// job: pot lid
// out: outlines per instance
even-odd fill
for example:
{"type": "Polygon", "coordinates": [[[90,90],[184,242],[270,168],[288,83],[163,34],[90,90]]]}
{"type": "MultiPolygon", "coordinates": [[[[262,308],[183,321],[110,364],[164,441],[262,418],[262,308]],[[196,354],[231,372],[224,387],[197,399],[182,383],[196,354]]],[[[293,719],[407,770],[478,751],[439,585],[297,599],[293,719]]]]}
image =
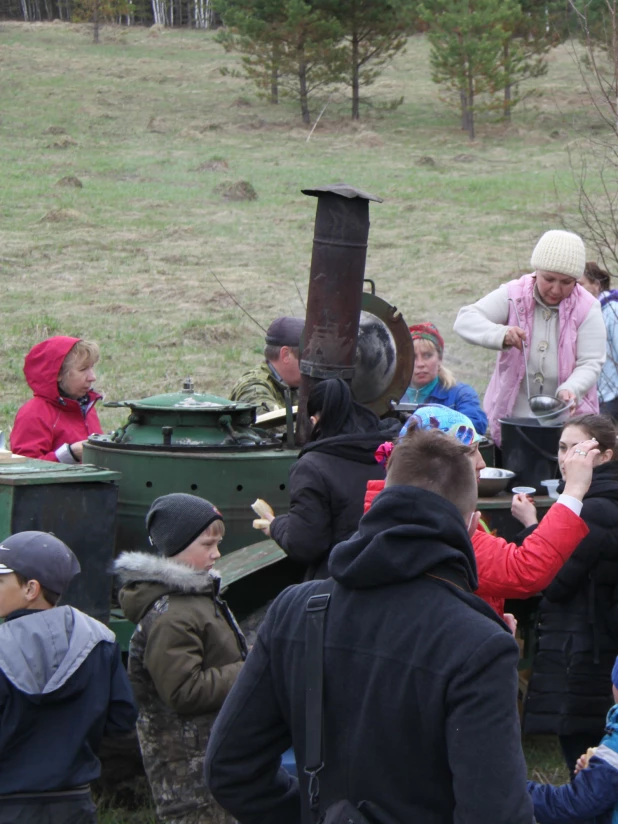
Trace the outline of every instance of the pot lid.
{"type": "Polygon", "coordinates": [[[104,403],[105,407],[127,407],[137,410],[169,410],[187,412],[197,411],[195,412],[214,411],[218,412],[231,411],[242,411],[254,409],[255,405],[244,403],[238,403],[222,397],[210,394],[178,392],[158,395],[136,400],[128,400],[104,403]]]}

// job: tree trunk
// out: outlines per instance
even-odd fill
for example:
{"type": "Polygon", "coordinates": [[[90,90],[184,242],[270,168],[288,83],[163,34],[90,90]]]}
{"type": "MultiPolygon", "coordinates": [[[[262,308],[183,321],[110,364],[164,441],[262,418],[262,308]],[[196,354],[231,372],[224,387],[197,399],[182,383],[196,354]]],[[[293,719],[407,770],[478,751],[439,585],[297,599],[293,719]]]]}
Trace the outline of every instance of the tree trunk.
{"type": "Polygon", "coordinates": [[[352,37],[352,120],[360,120],[359,105],[359,45],[358,34],[355,30],[352,37]]]}
{"type": "Polygon", "coordinates": [[[460,95],[461,117],[461,131],[468,131],[468,116],[467,97],[466,93],[464,89],[460,89],[460,95]]]}
{"type": "MultiPolygon", "coordinates": [[[[504,91],[503,117],[506,122],[511,122],[511,83],[507,80],[504,91]]],[[[510,53],[509,44],[507,41],[504,46],[503,53],[504,67],[507,77],[509,76],[508,70],[510,53]]]]}
{"type": "Polygon", "coordinates": [[[100,37],[99,4],[99,0],[95,0],[93,8],[93,16],[92,20],[93,24],[93,44],[100,44],[100,37]]]}
{"type": "Polygon", "coordinates": [[[468,133],[470,140],[475,140],[474,115],[474,91],[473,78],[470,70],[468,76],[468,92],[467,96],[468,118],[468,133]]]}
{"type": "Polygon", "coordinates": [[[307,80],[306,74],[307,68],[305,60],[304,46],[302,44],[297,47],[298,70],[299,86],[299,98],[303,123],[309,126],[310,122],[310,113],[308,105],[307,80]]]}
{"type": "Polygon", "coordinates": [[[273,51],[273,60],[271,66],[270,95],[270,103],[274,105],[278,105],[278,79],[279,75],[278,68],[278,63],[273,51]]]}

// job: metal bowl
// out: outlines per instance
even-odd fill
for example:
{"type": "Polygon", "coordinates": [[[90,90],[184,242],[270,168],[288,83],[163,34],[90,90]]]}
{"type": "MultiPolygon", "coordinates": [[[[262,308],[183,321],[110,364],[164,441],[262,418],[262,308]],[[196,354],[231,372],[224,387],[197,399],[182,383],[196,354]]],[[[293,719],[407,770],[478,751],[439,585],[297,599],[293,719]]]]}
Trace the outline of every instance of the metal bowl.
{"type": "Polygon", "coordinates": [[[480,471],[480,479],[478,485],[478,493],[480,497],[491,497],[505,490],[509,482],[515,477],[515,473],[509,470],[491,467],[486,467],[480,471]]]}
{"type": "Polygon", "coordinates": [[[539,394],[529,397],[529,405],[532,412],[542,426],[558,425],[565,422],[569,417],[574,401],[565,402],[553,396],[543,394],[539,394]]]}

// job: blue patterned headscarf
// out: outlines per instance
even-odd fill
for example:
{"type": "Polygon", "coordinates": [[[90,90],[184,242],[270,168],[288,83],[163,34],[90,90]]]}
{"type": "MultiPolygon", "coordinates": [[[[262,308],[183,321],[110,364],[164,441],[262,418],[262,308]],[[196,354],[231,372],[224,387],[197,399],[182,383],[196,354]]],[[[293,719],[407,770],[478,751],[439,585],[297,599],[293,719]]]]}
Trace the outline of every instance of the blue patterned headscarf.
{"type": "Polygon", "coordinates": [[[418,428],[424,430],[437,429],[460,440],[465,445],[470,445],[481,440],[481,436],[477,434],[471,420],[464,414],[445,406],[434,404],[436,405],[420,406],[406,422],[400,431],[399,438],[406,435],[410,426],[414,425],[418,428]]]}

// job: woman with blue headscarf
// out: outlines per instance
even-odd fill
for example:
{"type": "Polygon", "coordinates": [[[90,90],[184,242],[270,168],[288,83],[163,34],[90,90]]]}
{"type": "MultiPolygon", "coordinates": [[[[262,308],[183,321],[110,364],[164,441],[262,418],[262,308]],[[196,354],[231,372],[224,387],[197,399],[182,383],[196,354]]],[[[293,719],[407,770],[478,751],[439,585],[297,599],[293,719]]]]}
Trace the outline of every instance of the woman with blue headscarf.
{"type": "MultiPolygon", "coordinates": [[[[526,599],[548,586],[564,563],[568,560],[581,540],[589,533],[588,527],[579,516],[583,495],[587,492],[592,476],[592,456],[583,454],[595,449],[590,441],[587,449],[579,444],[579,452],[572,448],[565,459],[566,477],[565,491],[547,513],[537,528],[519,546],[489,533],[480,522],[471,539],[476,558],[479,585],[475,593],[504,617],[504,599],[526,599]]],[[[467,447],[478,477],[485,464],[478,448],[479,437],[467,416],[446,407],[437,405],[421,407],[410,417],[400,432],[399,437],[414,437],[415,429],[438,429],[447,436],[454,437],[467,447]]],[[[369,481],[365,498],[365,512],[384,486],[384,481],[369,481]]],[[[393,443],[384,443],[377,449],[376,458],[386,466],[393,443]]]]}

